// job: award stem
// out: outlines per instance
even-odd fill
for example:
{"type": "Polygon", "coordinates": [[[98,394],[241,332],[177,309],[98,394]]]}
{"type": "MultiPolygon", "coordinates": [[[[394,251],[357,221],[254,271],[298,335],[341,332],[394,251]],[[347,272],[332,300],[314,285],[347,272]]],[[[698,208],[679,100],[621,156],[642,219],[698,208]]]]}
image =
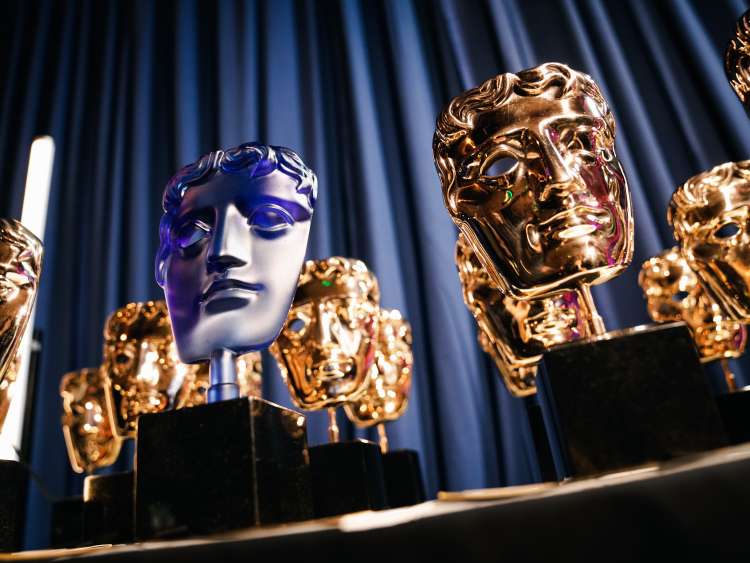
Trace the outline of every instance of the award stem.
{"type": "Polygon", "coordinates": [[[236,356],[232,351],[225,349],[219,349],[212,353],[210,359],[210,366],[209,377],[210,385],[207,394],[207,402],[212,403],[239,398],[240,395],[236,367],[236,356]]]}
{"type": "Polygon", "coordinates": [[[338,443],[340,434],[339,429],[336,418],[336,407],[328,407],[329,422],[329,426],[328,430],[329,436],[329,441],[332,443],[338,443]]]}
{"type": "Polygon", "coordinates": [[[389,442],[384,424],[381,423],[377,425],[377,429],[379,438],[379,443],[382,454],[388,453],[389,447],[389,442]]]}
{"type": "Polygon", "coordinates": [[[721,367],[728,387],[729,392],[736,392],[737,388],[735,377],[729,366],[728,361],[725,357],[720,360],[721,367]]]}
{"type": "Polygon", "coordinates": [[[606,334],[606,328],[603,319],[598,313],[590,288],[589,284],[583,284],[578,288],[580,289],[579,293],[582,301],[591,319],[592,327],[595,336],[606,334]]]}

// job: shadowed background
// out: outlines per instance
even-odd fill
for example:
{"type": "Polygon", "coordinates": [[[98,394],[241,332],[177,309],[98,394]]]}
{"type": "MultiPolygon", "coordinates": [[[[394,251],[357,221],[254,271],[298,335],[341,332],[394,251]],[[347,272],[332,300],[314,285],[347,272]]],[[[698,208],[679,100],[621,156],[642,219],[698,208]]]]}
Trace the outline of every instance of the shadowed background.
{"type": "MultiPolygon", "coordinates": [[[[36,393],[30,461],[53,497],[81,493],[82,479],[69,469],[60,426],[59,379],[65,371],[101,363],[103,321],[111,311],[129,301],[163,298],[152,276],[161,194],[166,181],[182,165],[211,150],[253,140],[292,147],[319,175],[320,191],[308,254],[314,258],[337,254],[364,259],[380,279],[383,306],[399,308],[413,325],[415,362],[413,394],[407,415],[388,427],[392,446],[419,449],[429,492],[528,482],[535,475],[523,405],[504,390],[492,364],[477,346],[474,323],[463,304],[453,259],[456,232],[444,207],[430,149],[435,117],[450,98],[494,75],[556,60],[593,75],[614,111],[618,127],[616,147],[630,182],[635,210],[636,250],[633,266],[619,278],[594,290],[600,310],[610,330],[649,321],[636,279],[641,262],[674,243],[664,215],[674,186],[715,164],[750,157],[750,126],[722,71],[723,50],[748,3],[740,0],[663,1],[418,0],[348,1],[12,2],[5,0],[0,25],[0,168],[0,216],[20,217],[29,146],[34,135],[49,133],[57,144],[36,325],[43,333],[44,345],[36,393]]],[[[48,501],[36,485],[29,496],[29,547],[47,543],[48,501]]],[[[269,356],[265,357],[264,396],[288,406],[288,395],[269,356]]],[[[309,442],[325,442],[325,416],[309,416],[309,442]]],[[[127,447],[116,467],[127,468],[133,449],[127,447]]],[[[358,434],[339,416],[343,438],[358,434]]],[[[744,360],[734,365],[742,385],[744,360]]]]}

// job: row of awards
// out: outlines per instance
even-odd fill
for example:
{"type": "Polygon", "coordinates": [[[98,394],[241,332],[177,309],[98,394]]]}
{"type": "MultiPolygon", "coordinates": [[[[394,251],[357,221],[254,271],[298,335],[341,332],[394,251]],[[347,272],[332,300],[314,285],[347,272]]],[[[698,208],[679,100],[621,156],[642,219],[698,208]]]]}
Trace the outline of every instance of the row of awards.
{"type": "MultiPolygon", "coordinates": [[[[86,481],[84,520],[100,524],[89,541],[163,538],[284,522],[415,503],[424,499],[419,461],[413,451],[389,452],[382,423],[399,418],[406,407],[412,366],[411,328],[397,311],[381,309],[377,280],[362,261],[338,257],[303,262],[318,194],[317,177],[293,150],[257,142],[209,153],[178,171],[164,190],[155,275],[166,302],[130,303],[107,320],[103,367],[68,373],[62,380],[64,434],[74,469],[89,472],[114,462],[123,439],[137,439],[133,473],[91,476],[86,481]],[[308,448],[305,416],[259,398],[259,350],[272,351],[297,408],[330,411],[330,443],[308,448]],[[339,442],[335,411],[340,405],[358,426],[379,426],[382,444],[361,440],[339,442]]],[[[517,72],[498,75],[454,98],[438,118],[432,149],[446,208],[459,231],[455,258],[467,306],[476,320],[480,345],[492,356],[510,393],[524,398],[540,464],[549,479],[585,476],[708,450],[750,439],[750,390],[738,389],[725,361],[744,353],[750,308],[750,161],[724,163],[685,181],[673,194],[666,217],[679,244],[644,263],[639,278],[654,325],[607,333],[590,288],[620,275],[632,260],[634,225],[629,186],[615,151],[615,121],[607,103],[592,77],[555,62],[517,72]],[[700,364],[723,361],[727,392],[713,397],[700,364]]],[[[0,220],[0,373],[10,383],[11,365],[33,304],[41,265],[41,245],[19,222],[0,220]]],[[[743,19],[726,57],[730,80],[744,102],[750,75],[744,52],[750,20],[743,19]]],[[[19,464],[4,462],[0,482],[11,482],[19,464]]],[[[12,521],[16,504],[3,498],[3,521],[12,521]]]]}

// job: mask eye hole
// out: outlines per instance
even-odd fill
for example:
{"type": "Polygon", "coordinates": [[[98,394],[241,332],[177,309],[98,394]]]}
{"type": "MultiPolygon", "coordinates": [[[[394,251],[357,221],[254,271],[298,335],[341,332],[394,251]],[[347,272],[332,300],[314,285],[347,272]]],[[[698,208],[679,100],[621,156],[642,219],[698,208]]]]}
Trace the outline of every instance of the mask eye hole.
{"type": "Polygon", "coordinates": [[[518,163],[517,160],[511,157],[502,157],[495,160],[485,167],[482,176],[494,178],[508,174],[513,171],[518,163]]]}
{"type": "Polygon", "coordinates": [[[185,250],[189,249],[209,236],[211,230],[210,227],[201,221],[196,220],[187,223],[181,226],[177,231],[175,236],[175,240],[179,248],[185,250]]]}
{"type": "Polygon", "coordinates": [[[254,232],[264,238],[275,238],[281,235],[294,224],[294,220],[285,210],[278,206],[274,205],[265,205],[254,212],[249,220],[250,227],[254,232]]]}
{"type": "Polygon", "coordinates": [[[735,222],[730,222],[724,224],[718,228],[714,232],[714,236],[719,239],[728,239],[732,238],[737,235],[740,231],[740,226],[735,222]]]}
{"type": "Polygon", "coordinates": [[[305,326],[305,322],[300,318],[294,318],[290,323],[288,329],[292,332],[297,334],[301,333],[305,326]]]}
{"type": "Polygon", "coordinates": [[[679,291],[673,295],[672,298],[673,301],[679,303],[686,299],[689,295],[690,294],[686,291],[679,291]]]}

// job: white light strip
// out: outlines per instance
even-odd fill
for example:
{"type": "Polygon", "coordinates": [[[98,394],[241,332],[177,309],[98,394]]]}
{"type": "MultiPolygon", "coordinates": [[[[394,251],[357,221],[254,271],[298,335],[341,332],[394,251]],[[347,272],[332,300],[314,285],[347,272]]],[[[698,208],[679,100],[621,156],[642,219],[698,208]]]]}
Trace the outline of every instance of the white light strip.
{"type": "MultiPolygon", "coordinates": [[[[31,146],[22,211],[21,223],[42,241],[46,224],[49,195],[54,160],[55,148],[54,140],[49,136],[42,136],[34,139],[31,146]]],[[[18,459],[13,447],[20,450],[22,439],[23,425],[28,383],[28,376],[35,312],[33,310],[18,352],[21,359],[16,381],[12,388],[12,399],[0,438],[0,459],[18,459]]],[[[45,267],[43,258],[41,279],[43,279],[45,267]]]]}

